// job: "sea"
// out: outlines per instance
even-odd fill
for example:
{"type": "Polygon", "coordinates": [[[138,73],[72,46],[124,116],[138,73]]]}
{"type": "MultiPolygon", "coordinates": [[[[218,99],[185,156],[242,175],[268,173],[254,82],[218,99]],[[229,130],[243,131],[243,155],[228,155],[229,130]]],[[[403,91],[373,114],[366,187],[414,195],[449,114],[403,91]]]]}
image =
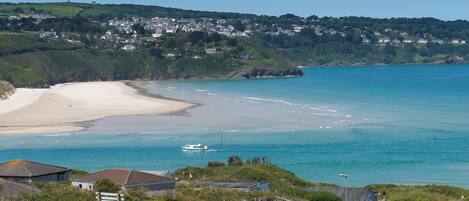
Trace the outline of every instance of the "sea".
{"type": "Polygon", "coordinates": [[[436,184],[469,187],[469,65],[395,65],[391,66],[345,67],[316,67],[304,68],[305,76],[300,78],[236,80],[141,81],[136,84],[153,94],[200,104],[184,112],[159,116],[125,116],[108,118],[88,123],[88,129],[78,132],[49,134],[0,136],[0,161],[16,159],[28,159],[88,171],[96,171],[116,167],[143,170],[171,171],[185,166],[204,166],[210,161],[226,161],[229,156],[237,155],[244,159],[255,157],[267,157],[277,166],[284,168],[309,181],[342,185],[344,181],[339,174],[348,172],[351,186],[362,186],[387,183],[404,184],[436,184]],[[181,146],[190,143],[200,143],[208,145],[210,150],[202,153],[189,153],[181,150],[181,146]]]}

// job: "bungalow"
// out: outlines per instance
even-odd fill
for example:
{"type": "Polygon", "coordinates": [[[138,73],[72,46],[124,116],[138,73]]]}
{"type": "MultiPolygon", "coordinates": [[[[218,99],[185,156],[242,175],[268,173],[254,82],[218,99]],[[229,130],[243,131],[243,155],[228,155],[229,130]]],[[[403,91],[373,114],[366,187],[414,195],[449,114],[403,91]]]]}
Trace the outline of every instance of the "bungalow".
{"type": "Polygon", "coordinates": [[[89,174],[85,176],[77,178],[72,180],[72,185],[79,188],[88,190],[92,190],[95,183],[98,181],[106,179],[120,186],[122,190],[137,189],[145,189],[149,191],[160,191],[175,190],[175,180],[169,177],[163,176],[158,175],[146,172],[126,169],[115,168],[89,174]]]}
{"type": "Polygon", "coordinates": [[[0,178],[7,180],[18,182],[26,183],[41,182],[59,182],[68,181],[69,177],[69,173],[70,169],[64,167],[54,166],[26,160],[14,160],[6,162],[0,164],[0,178]]]}
{"type": "Polygon", "coordinates": [[[266,191],[270,190],[271,183],[267,182],[228,182],[216,181],[212,181],[202,180],[204,181],[199,181],[195,183],[202,186],[205,186],[217,188],[222,188],[231,189],[249,192],[250,191],[266,191]]]}

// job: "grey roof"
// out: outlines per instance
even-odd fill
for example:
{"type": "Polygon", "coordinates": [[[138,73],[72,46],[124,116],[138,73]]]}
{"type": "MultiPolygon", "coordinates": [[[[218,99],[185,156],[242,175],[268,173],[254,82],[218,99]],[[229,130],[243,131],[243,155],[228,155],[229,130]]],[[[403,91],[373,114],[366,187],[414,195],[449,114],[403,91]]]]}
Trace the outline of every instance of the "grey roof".
{"type": "Polygon", "coordinates": [[[9,198],[16,197],[21,194],[27,193],[40,192],[40,190],[30,185],[22,184],[6,180],[0,179],[0,201],[2,197],[3,198],[9,198]]]}
{"type": "Polygon", "coordinates": [[[0,164],[0,177],[32,177],[51,174],[65,172],[69,171],[68,168],[51,165],[25,160],[14,160],[6,162],[0,164]]]}

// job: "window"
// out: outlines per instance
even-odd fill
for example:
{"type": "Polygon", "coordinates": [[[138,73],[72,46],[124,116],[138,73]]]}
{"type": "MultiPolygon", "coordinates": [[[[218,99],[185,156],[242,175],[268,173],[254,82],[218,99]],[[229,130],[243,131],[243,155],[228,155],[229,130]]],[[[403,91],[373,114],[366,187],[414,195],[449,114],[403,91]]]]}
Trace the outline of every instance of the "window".
{"type": "Polygon", "coordinates": [[[79,188],[82,188],[82,184],[79,184],[79,188]]]}

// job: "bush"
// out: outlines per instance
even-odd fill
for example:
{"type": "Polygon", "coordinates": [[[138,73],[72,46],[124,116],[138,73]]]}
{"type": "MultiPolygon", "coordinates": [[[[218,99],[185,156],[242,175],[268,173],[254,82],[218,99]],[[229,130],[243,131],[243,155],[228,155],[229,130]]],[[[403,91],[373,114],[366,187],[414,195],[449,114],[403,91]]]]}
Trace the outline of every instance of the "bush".
{"type": "Polygon", "coordinates": [[[245,162],[248,164],[271,164],[271,161],[266,157],[255,157],[250,159],[249,159],[245,162]]]}
{"type": "Polygon", "coordinates": [[[228,165],[233,166],[241,166],[243,164],[242,160],[239,156],[233,155],[235,156],[230,156],[228,160],[228,165]]]}
{"type": "Polygon", "coordinates": [[[111,181],[107,179],[97,181],[94,185],[94,190],[97,192],[103,192],[116,193],[120,191],[120,187],[119,186],[115,184],[111,181]]]}
{"type": "Polygon", "coordinates": [[[221,167],[225,166],[225,163],[216,161],[211,161],[213,162],[208,162],[208,167],[221,167]]]}
{"type": "Polygon", "coordinates": [[[84,191],[75,187],[71,186],[68,184],[37,184],[41,191],[42,192],[37,192],[33,194],[24,194],[12,200],[15,201],[96,201],[95,196],[93,192],[89,191],[84,191]]]}

